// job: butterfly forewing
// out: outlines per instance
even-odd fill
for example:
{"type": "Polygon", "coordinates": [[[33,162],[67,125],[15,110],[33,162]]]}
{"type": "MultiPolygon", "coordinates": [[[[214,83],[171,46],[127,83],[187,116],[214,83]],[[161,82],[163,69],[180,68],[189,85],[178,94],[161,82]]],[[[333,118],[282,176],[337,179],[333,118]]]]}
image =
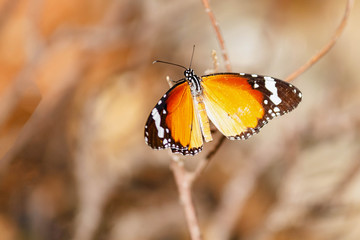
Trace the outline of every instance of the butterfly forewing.
{"type": "Polygon", "coordinates": [[[252,88],[263,93],[264,98],[262,104],[265,110],[265,120],[269,120],[277,116],[280,116],[291,111],[296,108],[301,101],[302,95],[301,91],[291,84],[281,80],[270,77],[259,76],[255,77],[252,75],[245,74],[248,79],[248,81],[252,88]]]}
{"type": "Polygon", "coordinates": [[[221,132],[230,139],[246,139],[259,131],[270,119],[288,112],[295,108],[301,100],[301,92],[294,86],[286,82],[274,78],[247,74],[225,73],[208,75],[202,77],[202,84],[204,96],[204,101],[207,113],[210,119],[221,132]]]}
{"type": "Polygon", "coordinates": [[[184,155],[192,154],[193,155],[201,151],[203,143],[198,117],[195,113],[191,92],[189,86],[186,81],[181,81],[170,89],[159,101],[152,111],[145,126],[145,141],[151,148],[158,149],[170,148],[175,153],[180,153],[184,155]]]}

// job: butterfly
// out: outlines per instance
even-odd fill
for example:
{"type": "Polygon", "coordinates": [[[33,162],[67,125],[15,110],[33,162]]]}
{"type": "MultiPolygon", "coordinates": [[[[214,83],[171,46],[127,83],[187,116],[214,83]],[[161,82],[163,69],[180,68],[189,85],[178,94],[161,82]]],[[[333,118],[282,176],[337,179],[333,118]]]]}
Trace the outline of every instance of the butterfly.
{"type": "Polygon", "coordinates": [[[272,77],[253,74],[237,73],[216,73],[199,77],[195,74],[193,69],[176,64],[161,61],[157,61],[185,68],[184,74],[185,78],[180,80],[165,93],[152,110],[145,125],[145,141],[152,149],[161,149],[170,148],[173,153],[179,153],[185,155],[194,155],[202,151],[204,141],[207,142],[212,141],[209,118],[221,133],[231,140],[244,140],[256,133],[270,120],[277,116],[280,116],[291,111],[298,106],[302,98],[302,92],[292,84],[272,77]]]}

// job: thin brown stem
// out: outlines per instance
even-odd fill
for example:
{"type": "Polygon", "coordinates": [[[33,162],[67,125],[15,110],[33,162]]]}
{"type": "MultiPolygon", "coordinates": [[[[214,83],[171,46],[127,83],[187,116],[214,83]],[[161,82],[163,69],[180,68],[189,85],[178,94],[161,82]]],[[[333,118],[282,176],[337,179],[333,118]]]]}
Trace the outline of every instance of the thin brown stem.
{"type": "Polygon", "coordinates": [[[173,158],[170,165],[174,175],[180,197],[180,201],[185,213],[185,216],[192,240],[202,240],[202,236],[199,225],[195,209],[192,198],[192,188],[191,173],[187,172],[183,165],[183,162],[175,158],[173,158]]]}
{"type": "Polygon", "coordinates": [[[289,82],[295,79],[296,78],[312,66],[324,56],[333,47],[337,40],[341,35],[347,23],[354,1],[355,0],[348,0],[347,3],[343,18],[342,19],[338,27],[335,31],[334,35],[333,35],[328,43],[317,53],[312,57],[302,66],[296,70],[285,79],[285,81],[289,82]]]}
{"type": "MultiPolygon", "coordinates": [[[[205,10],[209,16],[210,19],[220,46],[227,71],[231,72],[231,66],[225,45],[225,43],[222,34],[221,34],[219,25],[212,10],[211,9],[208,0],[202,0],[205,10]]],[[[193,173],[190,178],[192,184],[199,176],[200,176],[207,166],[209,164],[210,160],[215,154],[221,146],[226,138],[226,137],[222,136],[211,151],[202,159],[200,161],[197,167],[193,173]]],[[[214,53],[213,55],[213,60],[214,58],[214,53]]]]}
{"type": "Polygon", "coordinates": [[[225,64],[227,71],[231,72],[231,66],[230,62],[225,45],[224,40],[220,31],[219,25],[217,21],[216,20],[215,16],[212,11],[209,4],[208,0],[202,0],[202,2],[204,6],[206,12],[209,16],[213,27],[216,33],[217,38],[221,49],[223,58],[224,58],[225,64]]]}
{"type": "MultiPolygon", "coordinates": [[[[173,157],[171,164],[171,168],[173,172],[177,185],[180,197],[181,203],[183,207],[191,237],[192,240],[201,240],[202,237],[196,214],[195,208],[193,203],[191,190],[194,182],[201,174],[207,166],[211,158],[217,151],[225,140],[225,136],[224,138],[223,135],[216,145],[213,150],[208,153],[205,158],[200,161],[196,169],[193,173],[187,171],[184,167],[182,162],[178,161],[177,157],[173,157]]],[[[228,55],[225,46],[224,40],[220,32],[219,26],[207,0],[202,0],[205,10],[208,14],[217,36],[225,63],[227,71],[231,71],[231,67],[228,55]]]]}
{"type": "Polygon", "coordinates": [[[206,156],[202,159],[201,160],[193,173],[191,177],[191,180],[192,182],[196,180],[204,171],[208,165],[211,159],[222,145],[224,141],[226,138],[225,136],[221,136],[221,137],[216,144],[213,149],[209,152],[208,152],[206,156]]]}

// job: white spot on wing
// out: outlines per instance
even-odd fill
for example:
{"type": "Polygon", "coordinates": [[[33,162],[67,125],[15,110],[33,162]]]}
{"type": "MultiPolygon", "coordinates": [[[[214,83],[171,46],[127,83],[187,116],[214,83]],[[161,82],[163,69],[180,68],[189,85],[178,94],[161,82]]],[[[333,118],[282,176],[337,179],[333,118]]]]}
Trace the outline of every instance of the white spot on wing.
{"type": "Polygon", "coordinates": [[[258,75],[257,74],[253,74],[250,76],[254,77],[258,77],[258,75]]]}
{"type": "Polygon", "coordinates": [[[153,119],[154,119],[156,128],[157,128],[158,133],[158,137],[160,138],[164,138],[164,128],[160,126],[161,120],[160,114],[159,113],[157,109],[155,108],[153,109],[151,114],[153,119]]]}
{"type": "Polygon", "coordinates": [[[274,81],[274,79],[272,77],[266,76],[263,78],[267,81],[274,81]]]}
{"type": "Polygon", "coordinates": [[[276,105],[280,104],[282,100],[279,98],[276,86],[274,85],[276,84],[275,80],[271,77],[264,77],[265,81],[265,85],[266,89],[267,89],[273,94],[270,96],[270,100],[276,105]]]}
{"type": "Polygon", "coordinates": [[[254,88],[258,88],[259,86],[255,81],[254,86],[254,88]]]}

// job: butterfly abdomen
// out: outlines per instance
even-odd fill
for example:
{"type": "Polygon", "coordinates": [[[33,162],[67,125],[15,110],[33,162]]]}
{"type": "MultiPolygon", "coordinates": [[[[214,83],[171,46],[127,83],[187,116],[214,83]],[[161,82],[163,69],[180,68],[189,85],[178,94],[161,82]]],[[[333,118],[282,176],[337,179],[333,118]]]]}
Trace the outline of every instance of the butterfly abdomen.
{"type": "Polygon", "coordinates": [[[199,117],[202,134],[206,142],[212,141],[213,140],[211,134],[210,125],[208,117],[206,112],[205,105],[203,101],[203,97],[200,95],[195,97],[194,96],[194,101],[196,110],[199,117]]]}

